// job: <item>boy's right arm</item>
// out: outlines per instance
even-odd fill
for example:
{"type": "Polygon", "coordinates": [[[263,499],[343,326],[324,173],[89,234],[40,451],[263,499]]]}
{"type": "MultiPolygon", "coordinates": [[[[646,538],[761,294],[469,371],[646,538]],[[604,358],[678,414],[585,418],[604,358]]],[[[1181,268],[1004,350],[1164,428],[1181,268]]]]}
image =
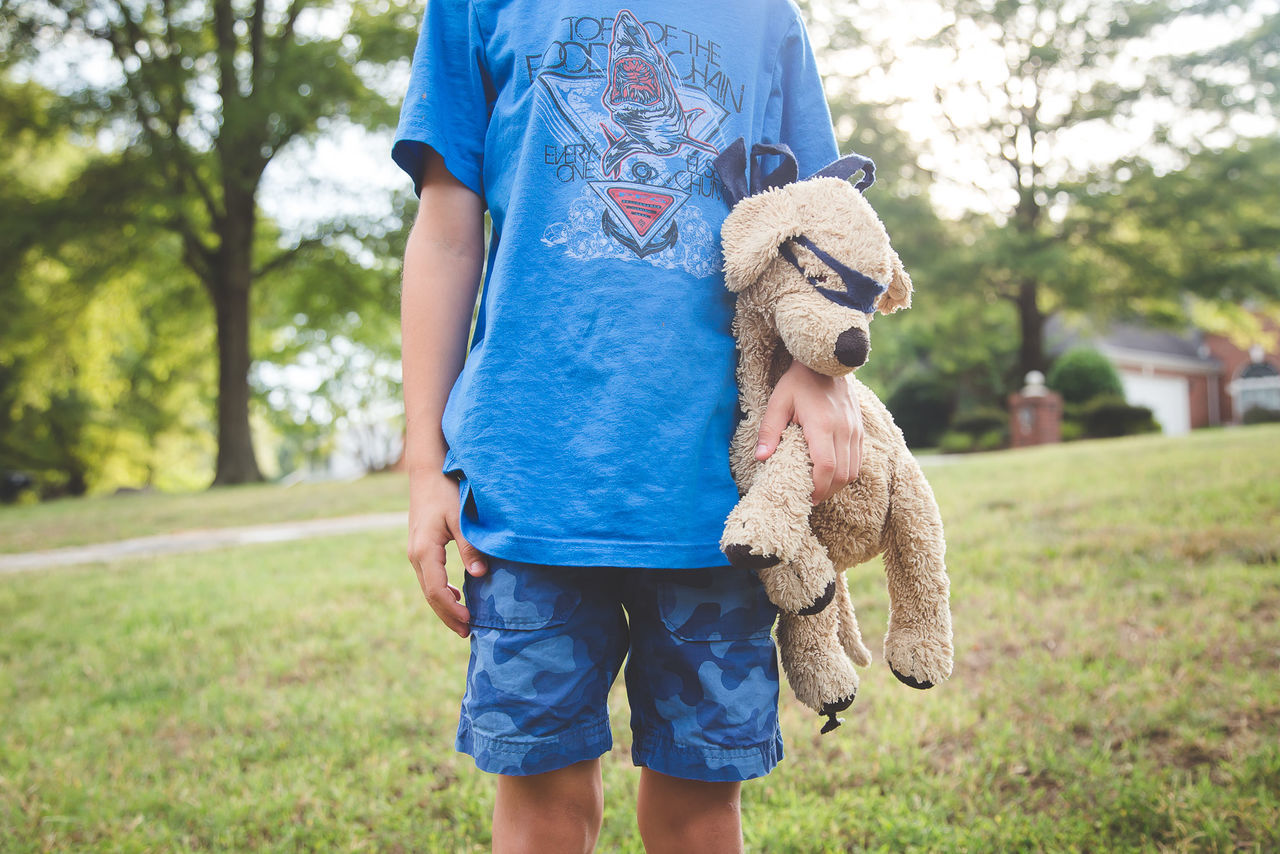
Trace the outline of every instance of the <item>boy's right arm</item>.
{"type": "Polygon", "coordinates": [[[445,547],[449,540],[455,540],[467,571],[476,576],[487,571],[484,555],[466,543],[459,530],[459,494],[457,482],[441,472],[446,448],[441,422],[448,394],[462,367],[484,256],[484,201],[449,173],[438,153],[429,150],[425,160],[419,210],[406,244],[401,302],[403,390],[406,416],[405,458],[410,486],[408,557],[415,569],[424,595],[438,617],[462,638],[469,634],[469,611],[461,603],[461,592],[448,582],[445,566],[445,547]]]}

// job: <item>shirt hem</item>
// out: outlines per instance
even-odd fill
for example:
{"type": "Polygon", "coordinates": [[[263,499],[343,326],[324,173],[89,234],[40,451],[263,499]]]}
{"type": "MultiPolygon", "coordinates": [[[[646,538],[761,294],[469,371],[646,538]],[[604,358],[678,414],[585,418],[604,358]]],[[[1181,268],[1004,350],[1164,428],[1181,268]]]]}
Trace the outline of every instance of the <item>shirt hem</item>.
{"type": "Polygon", "coordinates": [[[586,567],[597,566],[666,569],[721,567],[729,564],[718,544],[675,544],[667,542],[645,542],[629,543],[525,536],[508,532],[498,533],[472,529],[464,515],[462,519],[462,534],[468,542],[483,553],[505,560],[541,565],[586,567]]]}

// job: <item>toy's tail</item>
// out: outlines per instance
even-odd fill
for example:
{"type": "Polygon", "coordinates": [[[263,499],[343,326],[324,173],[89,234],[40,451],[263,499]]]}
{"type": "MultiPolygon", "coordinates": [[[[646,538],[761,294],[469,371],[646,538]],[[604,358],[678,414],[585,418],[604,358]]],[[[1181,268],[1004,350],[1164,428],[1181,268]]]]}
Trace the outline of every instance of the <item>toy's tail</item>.
{"type": "Polygon", "coordinates": [[[872,661],[872,655],[863,641],[848,589],[844,571],[838,573],[834,606],[837,610],[837,624],[838,636],[842,647],[854,664],[861,667],[869,666],[872,661]]]}

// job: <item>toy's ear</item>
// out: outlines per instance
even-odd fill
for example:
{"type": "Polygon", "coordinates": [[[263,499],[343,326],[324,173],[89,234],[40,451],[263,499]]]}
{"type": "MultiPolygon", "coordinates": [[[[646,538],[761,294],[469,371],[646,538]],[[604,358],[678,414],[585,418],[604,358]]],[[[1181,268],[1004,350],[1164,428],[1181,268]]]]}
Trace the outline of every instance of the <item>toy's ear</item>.
{"type": "Polygon", "coordinates": [[[782,244],[802,233],[800,212],[786,187],[763,192],[746,198],[737,203],[723,224],[721,231],[722,236],[726,285],[730,291],[737,293],[752,285],[762,277],[772,262],[779,257],[779,251],[782,244]]]}
{"type": "Polygon", "coordinates": [[[909,308],[913,291],[912,282],[897,254],[893,252],[892,261],[892,275],[886,291],[880,298],[877,305],[877,310],[883,314],[889,314],[900,309],[909,308]]]}

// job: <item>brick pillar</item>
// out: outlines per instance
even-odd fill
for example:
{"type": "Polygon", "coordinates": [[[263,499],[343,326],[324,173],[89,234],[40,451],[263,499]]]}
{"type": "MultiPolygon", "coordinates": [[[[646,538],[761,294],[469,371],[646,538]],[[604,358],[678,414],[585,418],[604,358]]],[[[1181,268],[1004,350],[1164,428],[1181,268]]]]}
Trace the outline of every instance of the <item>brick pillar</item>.
{"type": "Polygon", "coordinates": [[[1062,396],[1044,386],[1044,375],[1037,371],[1032,371],[1027,374],[1026,384],[1020,392],[1010,395],[1009,400],[1011,446],[1015,448],[1060,442],[1063,407],[1062,396]]]}

